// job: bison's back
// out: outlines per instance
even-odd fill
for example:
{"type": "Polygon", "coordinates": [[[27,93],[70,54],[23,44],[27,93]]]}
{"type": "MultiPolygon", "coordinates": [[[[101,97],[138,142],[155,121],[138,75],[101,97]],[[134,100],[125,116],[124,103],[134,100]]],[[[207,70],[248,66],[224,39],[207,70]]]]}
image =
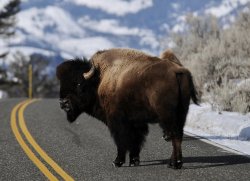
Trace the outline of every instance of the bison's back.
{"type": "Polygon", "coordinates": [[[91,58],[97,68],[98,67],[100,71],[102,77],[105,73],[114,72],[114,69],[118,69],[120,70],[125,69],[132,64],[136,63],[137,62],[149,62],[161,60],[159,58],[155,57],[153,57],[149,55],[137,50],[131,49],[113,48],[115,49],[112,49],[100,51],[94,54],[91,58]]]}
{"type": "Polygon", "coordinates": [[[159,111],[165,111],[165,109],[168,106],[176,107],[178,102],[178,86],[173,65],[164,61],[160,61],[158,62],[150,62],[152,63],[143,62],[139,63],[139,62],[130,64],[123,70],[119,71],[115,68],[110,68],[114,74],[104,77],[101,83],[98,91],[102,98],[104,98],[103,101],[105,108],[111,110],[111,112],[123,110],[123,113],[129,113],[130,118],[135,120],[150,119],[155,119],[158,109],[164,109],[159,111]],[[105,103],[105,100],[110,100],[109,104],[105,103]],[[116,75],[117,77],[113,76],[116,75]]]}

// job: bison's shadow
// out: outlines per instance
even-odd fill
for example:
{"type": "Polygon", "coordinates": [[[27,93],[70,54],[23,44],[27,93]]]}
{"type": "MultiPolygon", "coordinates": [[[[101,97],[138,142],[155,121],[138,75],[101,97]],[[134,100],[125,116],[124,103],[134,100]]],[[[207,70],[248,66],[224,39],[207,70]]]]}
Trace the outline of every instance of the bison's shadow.
{"type": "MultiPolygon", "coordinates": [[[[193,169],[204,168],[215,167],[231,165],[247,164],[250,163],[250,158],[246,157],[242,155],[227,155],[225,156],[210,156],[190,157],[185,157],[183,158],[184,166],[183,164],[183,169],[193,169]]],[[[161,160],[155,160],[145,161],[141,161],[140,167],[151,166],[162,165],[166,165],[169,163],[169,159],[165,159],[161,160]]]]}

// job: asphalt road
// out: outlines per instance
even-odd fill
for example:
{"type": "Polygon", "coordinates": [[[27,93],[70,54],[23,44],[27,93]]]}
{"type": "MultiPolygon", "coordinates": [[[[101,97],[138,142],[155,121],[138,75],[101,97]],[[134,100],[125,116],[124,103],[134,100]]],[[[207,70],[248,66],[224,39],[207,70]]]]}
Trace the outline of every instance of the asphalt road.
{"type": "MultiPolygon", "coordinates": [[[[169,169],[167,163],[171,153],[171,143],[165,142],[162,138],[162,132],[158,125],[151,125],[147,141],[141,153],[141,165],[137,167],[128,167],[128,161],[122,168],[114,168],[111,163],[115,157],[116,149],[106,126],[99,121],[85,114],[81,115],[75,123],[69,124],[66,119],[64,112],[60,110],[58,100],[54,99],[44,99],[33,103],[24,108],[24,117],[27,128],[30,134],[36,142],[57,165],[68,175],[75,180],[103,180],[111,181],[126,180],[193,180],[250,180],[250,158],[234,154],[209,144],[203,142],[193,137],[185,136],[183,144],[183,150],[184,162],[183,169],[179,170],[169,169]]],[[[11,126],[11,114],[16,104],[24,99],[9,99],[7,100],[0,100],[0,181],[11,180],[34,180],[36,181],[48,179],[27,155],[18,142],[11,126]]],[[[24,141],[35,155],[58,180],[64,180],[54,168],[56,166],[50,166],[43,156],[39,155],[33,147],[34,143],[30,143],[27,137],[25,137],[26,133],[22,132],[19,124],[18,130],[24,141]]],[[[18,111],[15,117],[19,120],[18,111]]]]}

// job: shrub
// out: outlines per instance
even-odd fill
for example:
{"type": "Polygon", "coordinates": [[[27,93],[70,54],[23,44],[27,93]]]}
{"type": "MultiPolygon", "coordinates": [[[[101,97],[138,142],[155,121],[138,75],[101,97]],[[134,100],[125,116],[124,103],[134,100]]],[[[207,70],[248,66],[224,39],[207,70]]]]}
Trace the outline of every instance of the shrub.
{"type": "Polygon", "coordinates": [[[196,17],[192,15],[188,15],[186,20],[187,24],[187,31],[182,34],[177,34],[173,33],[171,36],[175,46],[173,50],[180,59],[183,64],[191,70],[197,85],[198,89],[202,90],[203,94],[203,99],[210,102],[212,101],[212,105],[219,110],[233,111],[244,112],[242,113],[250,112],[249,108],[250,106],[250,88],[239,88],[237,82],[248,79],[250,76],[250,38],[249,34],[250,30],[250,11],[239,14],[235,21],[229,28],[225,29],[220,28],[219,24],[216,18],[212,16],[204,17],[196,17]]]}

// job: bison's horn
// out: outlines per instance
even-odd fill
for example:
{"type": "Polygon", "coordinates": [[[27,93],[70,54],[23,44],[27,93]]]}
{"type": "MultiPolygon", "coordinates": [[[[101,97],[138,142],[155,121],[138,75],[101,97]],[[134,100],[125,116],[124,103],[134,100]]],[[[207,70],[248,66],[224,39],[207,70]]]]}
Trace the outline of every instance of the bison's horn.
{"type": "Polygon", "coordinates": [[[95,67],[92,61],[91,64],[91,68],[88,72],[84,73],[83,72],[83,76],[86,80],[91,78],[94,74],[95,70],[95,67]]]}

